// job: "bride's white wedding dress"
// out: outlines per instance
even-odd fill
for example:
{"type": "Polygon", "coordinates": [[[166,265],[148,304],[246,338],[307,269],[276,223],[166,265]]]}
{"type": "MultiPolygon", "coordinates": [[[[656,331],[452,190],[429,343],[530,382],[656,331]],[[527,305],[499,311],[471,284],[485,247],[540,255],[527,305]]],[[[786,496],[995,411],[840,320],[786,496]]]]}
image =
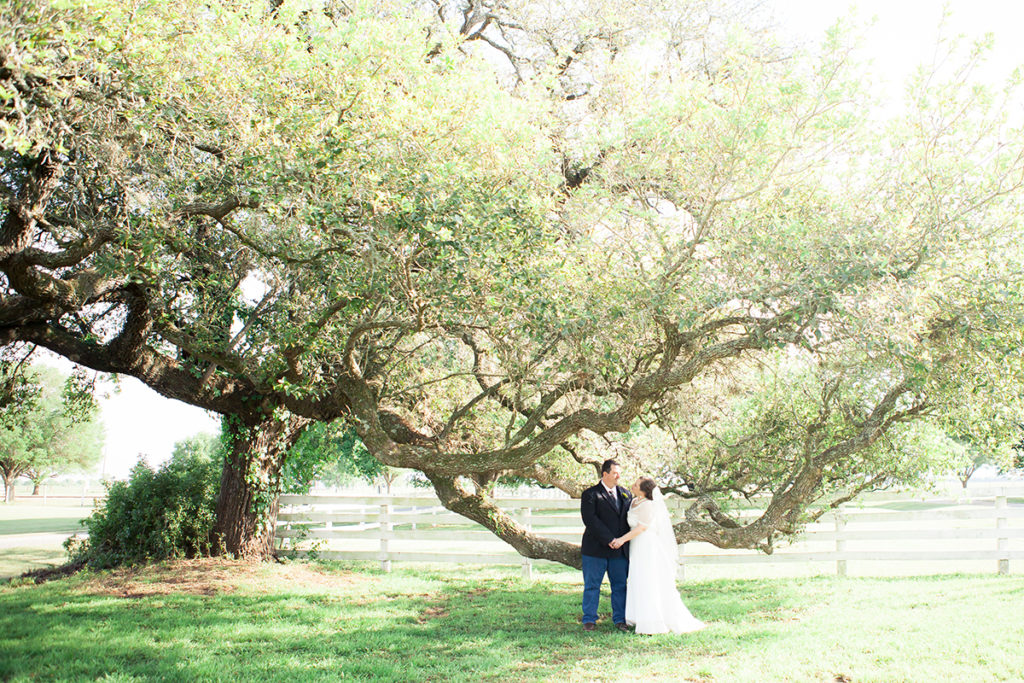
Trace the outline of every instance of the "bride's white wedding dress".
{"type": "Polygon", "coordinates": [[[705,624],[692,616],[681,600],[675,583],[678,548],[675,542],[667,509],[656,489],[653,500],[642,499],[628,511],[627,520],[631,529],[643,523],[648,528],[630,541],[625,617],[628,625],[635,626],[635,633],[647,634],[692,632],[703,628],[705,624]]]}

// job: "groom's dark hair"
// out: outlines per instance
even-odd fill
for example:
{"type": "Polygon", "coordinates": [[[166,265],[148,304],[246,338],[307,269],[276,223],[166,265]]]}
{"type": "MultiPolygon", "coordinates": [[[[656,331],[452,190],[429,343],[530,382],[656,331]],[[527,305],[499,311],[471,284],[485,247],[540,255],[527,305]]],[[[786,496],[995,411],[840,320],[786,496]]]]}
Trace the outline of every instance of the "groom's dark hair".
{"type": "Polygon", "coordinates": [[[607,459],[602,465],[601,472],[604,473],[610,472],[612,467],[620,464],[613,459],[607,459]]]}

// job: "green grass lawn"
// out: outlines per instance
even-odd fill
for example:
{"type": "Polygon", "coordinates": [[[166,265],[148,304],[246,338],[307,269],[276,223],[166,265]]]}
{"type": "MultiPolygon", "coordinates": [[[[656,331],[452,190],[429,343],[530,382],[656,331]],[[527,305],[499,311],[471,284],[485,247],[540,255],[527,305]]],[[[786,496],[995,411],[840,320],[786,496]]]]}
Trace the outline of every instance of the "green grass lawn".
{"type": "Polygon", "coordinates": [[[71,533],[82,530],[79,521],[93,512],[91,506],[60,504],[42,504],[34,502],[25,502],[15,501],[14,503],[0,504],[0,536],[22,534],[50,532],[64,532],[71,533]]]}
{"type": "Polygon", "coordinates": [[[252,565],[207,561],[182,563],[132,572],[85,574],[40,585],[9,585],[0,589],[0,680],[174,680],[587,681],[593,680],[788,681],[1018,681],[1024,668],[1024,579],[1018,576],[950,576],[904,579],[820,578],[692,582],[682,585],[684,601],[709,627],[699,633],[679,636],[640,636],[615,632],[606,613],[595,633],[583,633],[579,624],[580,575],[558,567],[539,568],[534,582],[521,581],[515,568],[403,566],[386,575],[370,564],[295,563],[252,565]]]}
{"type": "Polygon", "coordinates": [[[0,505],[0,580],[19,575],[27,571],[60,564],[66,561],[66,554],[62,547],[62,538],[54,534],[67,535],[84,530],[78,521],[92,513],[89,506],[49,503],[45,505],[35,501],[17,501],[0,505]],[[30,534],[48,534],[47,536],[23,537],[30,534]]]}
{"type": "Polygon", "coordinates": [[[39,533],[73,533],[84,529],[79,523],[80,517],[74,516],[66,517],[47,517],[29,518],[14,520],[0,520],[0,536],[39,533]]]}
{"type": "Polygon", "coordinates": [[[51,544],[47,547],[31,546],[23,546],[3,547],[0,551],[0,581],[13,577],[17,577],[28,571],[61,565],[67,561],[67,553],[60,545],[51,544]]]}

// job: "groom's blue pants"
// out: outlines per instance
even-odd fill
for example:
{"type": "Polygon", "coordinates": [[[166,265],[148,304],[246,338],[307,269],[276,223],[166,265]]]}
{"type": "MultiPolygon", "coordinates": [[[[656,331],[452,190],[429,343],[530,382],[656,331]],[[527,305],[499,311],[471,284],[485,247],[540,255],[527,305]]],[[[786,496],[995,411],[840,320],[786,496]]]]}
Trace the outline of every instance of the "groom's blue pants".
{"type": "Polygon", "coordinates": [[[601,585],[607,572],[611,589],[611,599],[613,623],[625,623],[626,586],[629,566],[628,558],[604,558],[582,555],[582,568],[584,579],[584,588],[582,604],[583,623],[595,623],[597,619],[601,585]]]}

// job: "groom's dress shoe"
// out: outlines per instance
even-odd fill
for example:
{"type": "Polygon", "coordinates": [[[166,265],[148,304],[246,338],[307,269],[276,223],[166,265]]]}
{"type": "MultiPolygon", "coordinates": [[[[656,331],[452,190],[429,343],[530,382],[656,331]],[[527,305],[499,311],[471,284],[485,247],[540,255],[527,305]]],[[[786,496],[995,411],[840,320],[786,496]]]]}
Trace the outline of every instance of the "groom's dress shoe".
{"type": "Polygon", "coordinates": [[[614,625],[619,631],[626,632],[630,632],[631,630],[629,626],[625,623],[618,623],[614,625]]]}
{"type": "Polygon", "coordinates": [[[594,623],[583,623],[583,630],[586,631],[594,631],[596,627],[594,623]]]}

